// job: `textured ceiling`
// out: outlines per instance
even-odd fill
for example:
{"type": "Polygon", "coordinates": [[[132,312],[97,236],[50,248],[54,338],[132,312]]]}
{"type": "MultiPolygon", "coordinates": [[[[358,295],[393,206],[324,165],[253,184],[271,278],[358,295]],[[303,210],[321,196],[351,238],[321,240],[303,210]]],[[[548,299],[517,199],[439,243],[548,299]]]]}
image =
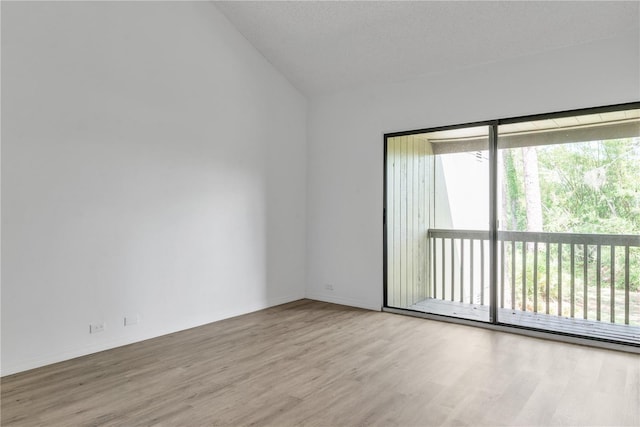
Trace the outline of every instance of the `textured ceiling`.
{"type": "Polygon", "coordinates": [[[640,1],[571,2],[557,1],[496,2],[428,1],[417,2],[293,1],[285,2],[253,1],[247,2],[214,2],[217,6],[246,38],[303,93],[311,96],[369,84],[403,81],[423,74],[438,73],[488,62],[498,61],[624,34],[640,37],[640,1]]]}

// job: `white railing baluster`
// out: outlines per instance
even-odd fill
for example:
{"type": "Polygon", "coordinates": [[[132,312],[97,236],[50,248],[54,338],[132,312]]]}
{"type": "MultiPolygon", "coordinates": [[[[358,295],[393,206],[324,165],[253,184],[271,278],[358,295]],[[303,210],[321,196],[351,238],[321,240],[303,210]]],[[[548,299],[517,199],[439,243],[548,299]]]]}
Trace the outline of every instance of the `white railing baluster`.
{"type": "Polygon", "coordinates": [[[504,241],[500,242],[501,246],[501,255],[500,259],[501,271],[501,279],[500,284],[501,282],[500,303],[500,308],[504,308],[505,283],[505,267],[506,263],[505,254],[505,246],[506,242],[504,241]]]}
{"type": "Polygon", "coordinates": [[[558,243],[558,311],[557,315],[562,317],[562,243],[558,243]]]}
{"type": "Polygon", "coordinates": [[[546,268],[545,272],[546,276],[546,293],[545,297],[546,309],[546,314],[550,314],[550,243],[546,241],[546,265],[545,263],[546,268]]]}
{"type": "Polygon", "coordinates": [[[616,303],[615,284],[615,245],[611,245],[610,248],[611,272],[610,273],[610,322],[615,324],[615,307],[616,303]]]}
{"type": "MultiPolygon", "coordinates": [[[[532,310],[536,313],[542,312],[564,317],[565,303],[570,303],[567,315],[575,319],[577,314],[586,320],[594,320],[615,323],[633,324],[637,321],[630,300],[632,283],[631,270],[638,267],[631,258],[631,248],[640,248],[640,235],[612,235],[498,231],[498,254],[500,267],[498,279],[500,295],[499,308],[505,308],[505,303],[513,310],[529,311],[528,301],[529,295],[527,284],[532,279],[532,310]],[[621,293],[616,291],[616,276],[621,278],[616,272],[616,265],[622,254],[617,254],[616,246],[624,247],[624,302],[621,293]],[[570,290],[563,290],[563,255],[568,255],[565,245],[569,245],[570,259],[570,290]],[[532,277],[528,277],[528,255],[533,250],[533,268],[532,277]],[[546,286],[543,293],[538,280],[544,268],[546,286]],[[603,259],[602,246],[609,246],[610,260],[603,259]],[[545,251],[544,266],[540,265],[539,258],[541,249],[545,251]],[[610,275],[603,275],[602,266],[610,267],[610,275]],[[551,303],[556,285],[557,305],[551,303]],[[541,312],[539,296],[543,297],[545,305],[541,312]],[[606,288],[608,282],[609,307],[605,307],[607,295],[606,288]],[[582,290],[576,284],[579,275],[582,279],[582,290]],[[551,267],[557,268],[557,283],[552,283],[556,276],[551,267]],[[590,302],[589,289],[595,293],[590,302]],[[517,292],[517,286],[521,284],[521,294],[517,292]],[[521,297],[521,303],[517,302],[516,296],[521,297]],[[552,253],[555,248],[557,244],[557,253],[552,253]],[[590,262],[590,253],[594,256],[590,262]],[[517,278],[516,272],[522,276],[517,278]],[[539,248],[544,243],[544,249],[539,248]],[[521,266],[517,264],[521,260],[521,266]]],[[[489,243],[489,231],[429,229],[428,235],[431,264],[430,269],[433,285],[433,298],[445,300],[455,303],[485,305],[486,268],[485,245],[489,243]],[[442,294],[438,295],[438,283],[442,294]],[[464,298],[468,291],[470,298],[464,298]]]]}
{"type": "Polygon", "coordinates": [[[575,313],[575,245],[573,242],[570,249],[571,269],[571,291],[570,312],[570,317],[574,319],[575,313]]]}
{"type": "Polygon", "coordinates": [[[588,280],[587,282],[588,274],[588,245],[583,243],[583,318],[588,320],[588,280]]]}
{"type": "Polygon", "coordinates": [[[474,303],[473,293],[474,295],[474,278],[473,274],[474,260],[474,239],[470,239],[470,246],[469,263],[470,267],[469,268],[470,272],[469,276],[470,282],[470,304],[474,303]]]}
{"type": "Polygon", "coordinates": [[[534,260],[533,279],[534,293],[533,291],[534,305],[534,312],[538,313],[538,244],[537,240],[534,244],[534,260]]]}
{"type": "MultiPolygon", "coordinates": [[[[443,301],[446,297],[445,296],[445,267],[445,255],[444,257],[445,251],[445,239],[444,237],[440,240],[442,240],[442,297],[443,301]]],[[[451,262],[453,263],[453,257],[451,262]]],[[[453,281],[453,276],[452,279],[453,281]]]]}
{"type": "Polygon", "coordinates": [[[596,249],[597,253],[596,262],[596,287],[597,285],[596,294],[596,305],[597,309],[596,318],[599,322],[601,319],[601,245],[598,244],[596,249]]]}
{"type": "Polygon", "coordinates": [[[526,264],[527,246],[525,240],[522,243],[522,297],[521,310],[526,311],[527,294],[526,291],[526,264]]]}
{"type": "Polygon", "coordinates": [[[628,244],[625,247],[625,324],[629,325],[630,297],[630,248],[628,244]]]}
{"type": "Polygon", "coordinates": [[[511,292],[511,306],[512,310],[515,310],[515,296],[516,264],[516,244],[515,240],[512,240],[512,269],[511,292]]]}
{"type": "MultiPolygon", "coordinates": [[[[451,293],[450,300],[454,302],[455,296],[455,262],[454,264],[455,256],[455,239],[452,238],[451,241],[451,293]]],[[[463,242],[461,238],[460,243],[462,247],[463,242]]]]}

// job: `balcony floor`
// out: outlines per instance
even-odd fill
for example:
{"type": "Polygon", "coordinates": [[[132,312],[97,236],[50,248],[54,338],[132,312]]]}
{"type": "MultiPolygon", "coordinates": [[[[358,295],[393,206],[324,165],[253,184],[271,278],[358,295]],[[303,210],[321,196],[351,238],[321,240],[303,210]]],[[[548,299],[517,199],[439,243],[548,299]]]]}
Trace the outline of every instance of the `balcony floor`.
{"type": "MultiPolygon", "coordinates": [[[[640,326],[635,326],[597,321],[572,318],[503,308],[498,308],[498,314],[500,323],[515,325],[583,336],[617,341],[625,343],[640,344],[640,326]]],[[[427,313],[457,317],[474,320],[485,321],[489,320],[489,307],[485,305],[479,305],[433,299],[425,299],[409,307],[409,309],[427,313]]]]}

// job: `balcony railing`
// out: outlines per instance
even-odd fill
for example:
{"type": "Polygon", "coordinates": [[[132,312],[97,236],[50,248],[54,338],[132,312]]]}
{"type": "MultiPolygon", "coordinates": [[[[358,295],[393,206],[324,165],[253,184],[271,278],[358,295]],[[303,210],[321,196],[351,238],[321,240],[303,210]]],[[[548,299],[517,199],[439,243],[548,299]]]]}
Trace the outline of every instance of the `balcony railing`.
{"type": "MultiPolygon", "coordinates": [[[[498,231],[498,304],[500,309],[577,319],[625,325],[640,325],[640,235],[583,234],[498,231]]],[[[429,229],[428,234],[430,261],[430,281],[429,298],[439,300],[483,306],[489,306],[489,231],[429,229]]]]}

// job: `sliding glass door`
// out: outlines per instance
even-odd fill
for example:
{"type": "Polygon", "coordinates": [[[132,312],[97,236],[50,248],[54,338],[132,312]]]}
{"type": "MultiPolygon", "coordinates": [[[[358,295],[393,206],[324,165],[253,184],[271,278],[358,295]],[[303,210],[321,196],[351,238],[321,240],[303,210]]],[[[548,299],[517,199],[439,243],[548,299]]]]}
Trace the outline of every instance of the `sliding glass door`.
{"type": "Polygon", "coordinates": [[[428,258],[429,254],[426,232],[433,224],[433,188],[431,183],[434,170],[432,145],[418,134],[389,138],[386,145],[386,192],[387,196],[386,219],[386,272],[386,298],[389,306],[406,309],[411,309],[427,297],[429,290],[428,258]]]}
{"type": "Polygon", "coordinates": [[[640,345],[640,104],[632,107],[606,108],[517,119],[497,120],[481,124],[433,129],[385,137],[385,306],[395,308],[640,345]]]}
{"type": "Polygon", "coordinates": [[[640,192],[640,110],[626,110],[512,123],[499,126],[498,149],[499,203],[497,207],[499,224],[500,279],[499,322],[607,339],[613,337],[620,341],[639,342],[640,310],[640,192]]]}
{"type": "Polygon", "coordinates": [[[387,301],[389,306],[477,320],[488,321],[489,281],[488,255],[489,199],[488,127],[482,126],[440,130],[427,133],[389,138],[386,145],[387,301]]]}

